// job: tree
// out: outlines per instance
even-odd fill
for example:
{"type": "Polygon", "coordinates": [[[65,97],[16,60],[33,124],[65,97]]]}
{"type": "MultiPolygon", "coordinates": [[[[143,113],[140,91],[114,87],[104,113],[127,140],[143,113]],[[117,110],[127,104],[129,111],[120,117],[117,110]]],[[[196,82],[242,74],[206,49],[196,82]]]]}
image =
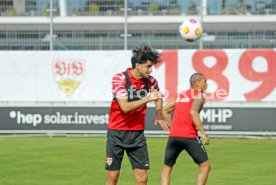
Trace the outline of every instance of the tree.
{"type": "Polygon", "coordinates": [[[77,16],[75,15],[79,15],[79,8],[76,6],[72,6],[71,10],[72,14],[72,15],[77,16]]]}
{"type": "Polygon", "coordinates": [[[15,16],[16,14],[16,9],[14,8],[7,8],[5,12],[5,15],[8,16],[15,16]]]}
{"type": "Polygon", "coordinates": [[[100,10],[100,9],[99,5],[95,4],[89,4],[88,9],[88,14],[93,15],[98,15],[100,10]]]}
{"type": "Polygon", "coordinates": [[[188,15],[198,15],[198,12],[196,4],[194,2],[188,7],[187,14],[188,15]]]}
{"type": "Polygon", "coordinates": [[[237,14],[246,14],[247,12],[247,7],[245,3],[245,0],[239,0],[239,2],[237,6],[237,14]]]}
{"type": "Polygon", "coordinates": [[[158,12],[159,8],[159,7],[156,3],[152,2],[148,5],[148,10],[149,14],[156,14],[158,12]]]}

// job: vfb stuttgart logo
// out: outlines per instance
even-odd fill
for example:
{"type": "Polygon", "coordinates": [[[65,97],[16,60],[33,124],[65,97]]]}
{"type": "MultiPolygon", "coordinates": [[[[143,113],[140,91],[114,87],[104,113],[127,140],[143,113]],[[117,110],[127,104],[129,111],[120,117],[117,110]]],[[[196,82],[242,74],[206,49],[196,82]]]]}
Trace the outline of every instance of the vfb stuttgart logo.
{"type": "Polygon", "coordinates": [[[62,90],[65,94],[69,96],[73,94],[74,92],[78,87],[83,77],[84,73],[84,61],[82,60],[55,60],[53,66],[54,77],[57,83],[57,84],[62,90]]]}

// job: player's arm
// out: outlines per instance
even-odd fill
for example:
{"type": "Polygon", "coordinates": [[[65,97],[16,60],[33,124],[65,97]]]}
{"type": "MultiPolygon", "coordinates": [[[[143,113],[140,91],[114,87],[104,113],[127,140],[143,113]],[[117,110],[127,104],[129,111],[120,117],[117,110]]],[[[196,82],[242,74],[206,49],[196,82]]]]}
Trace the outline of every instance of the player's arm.
{"type": "Polygon", "coordinates": [[[162,98],[158,98],[155,102],[156,110],[156,115],[155,124],[159,124],[163,130],[169,131],[170,128],[169,127],[170,124],[166,121],[162,113],[163,101],[163,99],[162,98]]]}
{"type": "Polygon", "coordinates": [[[151,77],[149,79],[149,85],[150,89],[158,92],[158,98],[155,102],[156,111],[155,124],[155,125],[159,124],[162,129],[162,130],[169,131],[169,124],[165,119],[162,113],[163,103],[163,99],[164,95],[159,91],[158,81],[155,78],[151,77]]]}
{"type": "Polygon", "coordinates": [[[123,96],[119,97],[116,98],[121,109],[124,113],[127,113],[139,108],[143,106],[148,103],[148,102],[157,100],[158,98],[158,91],[153,91],[147,96],[141,99],[136,101],[128,102],[128,98],[127,96],[123,96]]]}
{"type": "Polygon", "coordinates": [[[199,111],[204,104],[205,100],[203,96],[202,95],[198,95],[194,100],[192,104],[191,111],[190,109],[190,114],[192,118],[193,122],[198,130],[200,131],[203,139],[203,144],[207,145],[208,143],[209,145],[209,139],[203,127],[203,125],[200,119],[199,112],[199,111]]]}
{"type": "Polygon", "coordinates": [[[128,98],[127,93],[128,95],[126,88],[126,80],[122,74],[123,73],[119,73],[119,74],[114,75],[112,79],[112,91],[121,109],[124,113],[127,113],[139,108],[151,101],[157,100],[158,96],[157,90],[153,91],[145,97],[141,99],[136,101],[128,102],[128,98]]]}
{"type": "Polygon", "coordinates": [[[167,121],[171,126],[172,120],[171,112],[174,111],[175,107],[175,101],[176,103],[175,99],[168,101],[168,103],[163,107],[163,111],[162,111],[165,118],[166,121],[167,119],[167,121]]]}

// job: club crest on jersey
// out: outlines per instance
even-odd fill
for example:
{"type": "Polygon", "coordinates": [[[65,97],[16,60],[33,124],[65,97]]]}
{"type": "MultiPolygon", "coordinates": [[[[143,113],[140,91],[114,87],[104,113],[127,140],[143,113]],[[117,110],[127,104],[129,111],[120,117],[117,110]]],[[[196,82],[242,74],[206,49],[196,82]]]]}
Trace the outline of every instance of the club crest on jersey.
{"type": "Polygon", "coordinates": [[[53,63],[53,72],[55,80],[57,84],[64,93],[68,96],[72,95],[74,92],[79,86],[84,74],[84,61],[82,60],[76,59],[68,60],[64,60],[60,59],[62,60],[54,60],[53,63]]]}
{"type": "Polygon", "coordinates": [[[106,163],[109,167],[112,163],[113,161],[113,158],[111,157],[106,157],[106,163]]]}

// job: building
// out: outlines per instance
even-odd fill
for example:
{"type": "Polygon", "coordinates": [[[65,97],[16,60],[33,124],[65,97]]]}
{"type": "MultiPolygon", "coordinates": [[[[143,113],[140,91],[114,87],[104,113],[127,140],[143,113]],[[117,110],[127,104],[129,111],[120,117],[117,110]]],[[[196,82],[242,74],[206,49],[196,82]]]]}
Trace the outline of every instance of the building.
{"type": "Polygon", "coordinates": [[[202,10],[200,0],[189,0],[185,1],[177,0],[128,0],[128,6],[127,17],[124,16],[124,0],[81,0],[77,1],[71,0],[2,0],[0,3],[0,50],[49,50],[52,43],[54,50],[120,50],[125,48],[129,49],[142,42],[149,43],[154,47],[160,49],[200,48],[200,42],[192,43],[188,43],[182,40],[178,32],[179,25],[183,19],[191,16],[203,21],[204,33],[202,40],[202,48],[276,48],[276,0],[216,0],[212,1],[202,0],[202,10]],[[49,17],[50,13],[51,1],[53,9],[52,14],[52,19],[49,17]],[[53,37],[51,37],[51,29],[53,33],[53,37]]]}

